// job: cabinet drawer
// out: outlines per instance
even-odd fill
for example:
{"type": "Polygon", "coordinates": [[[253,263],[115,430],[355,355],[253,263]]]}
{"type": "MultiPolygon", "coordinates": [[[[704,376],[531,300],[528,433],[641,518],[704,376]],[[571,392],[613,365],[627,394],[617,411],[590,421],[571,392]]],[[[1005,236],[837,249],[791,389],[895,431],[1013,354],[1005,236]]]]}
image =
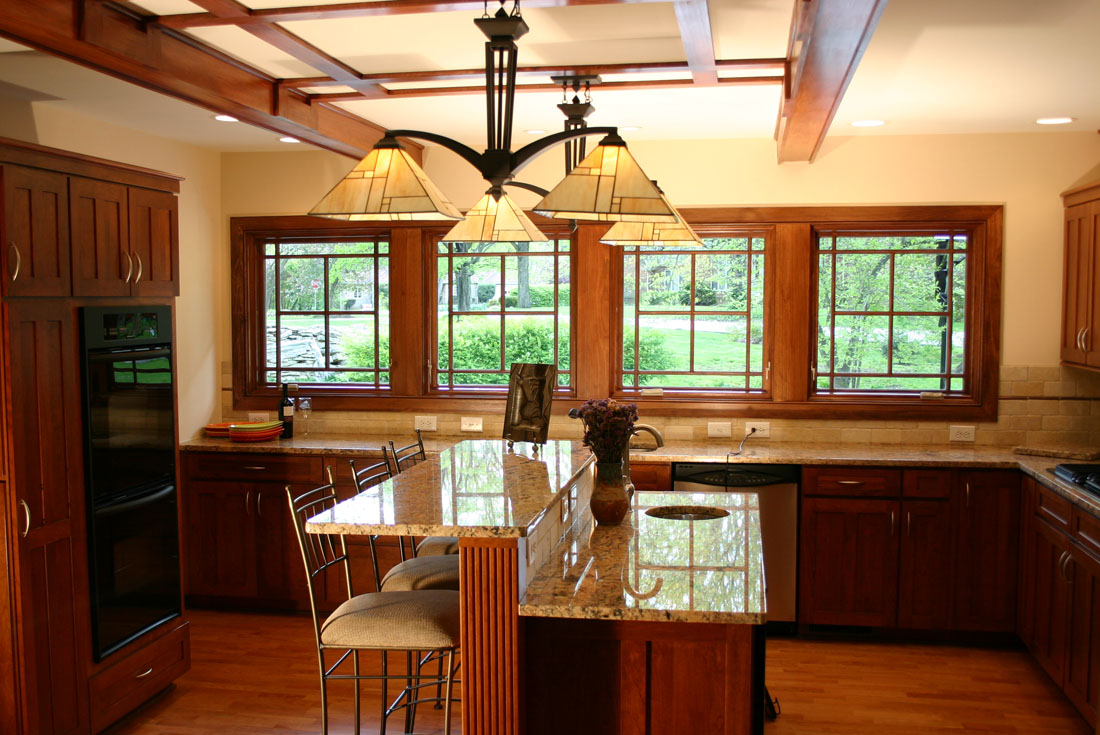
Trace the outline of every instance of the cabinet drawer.
{"type": "Polygon", "coordinates": [[[672,490],[671,475],[671,464],[661,463],[632,462],[630,466],[631,481],[637,490],[652,491],[668,491],[672,490]]]}
{"type": "Polygon", "coordinates": [[[1046,488],[1040,487],[1036,507],[1036,515],[1045,519],[1059,528],[1065,530],[1069,530],[1073,507],[1070,501],[1057,495],[1046,488]]]}
{"type": "Polygon", "coordinates": [[[934,499],[946,499],[951,498],[954,474],[952,470],[926,469],[903,470],[902,484],[903,496],[907,498],[934,499]]]}
{"type": "Polygon", "coordinates": [[[319,484],[324,483],[323,462],[321,457],[304,455],[283,455],[263,453],[184,453],[185,478],[193,480],[240,480],[257,482],[319,484]]]}
{"type": "Polygon", "coordinates": [[[92,731],[97,733],[134,709],[188,670],[190,666],[189,636],[188,623],[185,622],[167,635],[132,653],[122,660],[93,677],[90,681],[91,719],[92,731]]]}
{"type": "Polygon", "coordinates": [[[1084,547],[1100,557],[1100,519],[1093,516],[1078,508],[1073,508],[1073,514],[1071,526],[1071,536],[1084,547]]]}
{"type": "Polygon", "coordinates": [[[863,497],[897,497],[900,493],[902,472],[896,469],[873,468],[817,467],[803,467],[803,495],[863,497]]]}

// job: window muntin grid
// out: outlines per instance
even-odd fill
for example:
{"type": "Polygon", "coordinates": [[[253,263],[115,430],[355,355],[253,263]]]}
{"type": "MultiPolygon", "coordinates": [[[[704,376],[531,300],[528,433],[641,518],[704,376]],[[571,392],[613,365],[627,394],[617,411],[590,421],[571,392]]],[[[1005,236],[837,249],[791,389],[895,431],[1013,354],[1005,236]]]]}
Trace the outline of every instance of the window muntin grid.
{"type": "Polygon", "coordinates": [[[543,242],[521,243],[438,243],[436,249],[436,351],[432,374],[432,389],[438,391],[507,388],[512,362],[556,363],[559,391],[572,388],[570,311],[571,243],[567,237],[543,242]]]}
{"type": "Polygon", "coordinates": [[[816,395],[937,393],[962,396],[970,393],[967,342],[969,314],[967,306],[968,256],[973,237],[969,230],[957,228],[897,230],[817,230],[814,242],[817,273],[817,301],[814,391],[816,395]]]}
{"type": "Polygon", "coordinates": [[[649,246],[623,248],[623,326],[619,390],[630,391],[651,387],[676,390],[763,393],[767,378],[764,277],[767,233],[763,231],[738,231],[705,238],[703,248],[661,248],[649,246]],[[642,355],[636,364],[633,356],[642,355]]]}
{"type": "Polygon", "coordinates": [[[343,239],[272,238],[264,242],[263,286],[264,302],[264,334],[262,384],[296,383],[300,385],[348,385],[389,390],[389,361],[390,316],[389,309],[389,242],[386,236],[343,239]]]}

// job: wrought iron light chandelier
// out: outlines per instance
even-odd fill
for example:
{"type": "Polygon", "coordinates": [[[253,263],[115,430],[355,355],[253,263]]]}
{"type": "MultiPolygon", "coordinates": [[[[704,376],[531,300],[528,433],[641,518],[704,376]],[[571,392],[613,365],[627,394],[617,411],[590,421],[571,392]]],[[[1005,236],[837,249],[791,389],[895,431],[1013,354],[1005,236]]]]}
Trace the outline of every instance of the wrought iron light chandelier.
{"type": "Polygon", "coordinates": [[[591,127],[566,123],[566,130],[545,136],[512,152],[511,145],[518,59],[516,40],[530,30],[521,15],[519,0],[515,0],[511,12],[504,10],[505,0],[495,14],[489,15],[487,0],[485,13],[474,21],[485,36],[485,81],[487,149],[480,153],[454,139],[431,132],[403,129],[388,130],[366,157],[309,212],[313,215],[351,221],[440,220],[460,220],[442,240],[450,242],[504,242],[548,240],[504,191],[504,187],[523,188],[544,196],[533,210],[549,218],[677,225],[680,218],[654,183],[641,170],[614,127],[591,127]],[[484,196],[464,217],[398,143],[398,137],[432,142],[454,152],[476,168],[490,185],[484,196]],[[565,155],[576,157],[565,178],[550,191],[515,179],[516,174],[537,155],[557,144],[596,134],[605,136],[591,153],[583,156],[584,146],[569,146],[565,155]]]}

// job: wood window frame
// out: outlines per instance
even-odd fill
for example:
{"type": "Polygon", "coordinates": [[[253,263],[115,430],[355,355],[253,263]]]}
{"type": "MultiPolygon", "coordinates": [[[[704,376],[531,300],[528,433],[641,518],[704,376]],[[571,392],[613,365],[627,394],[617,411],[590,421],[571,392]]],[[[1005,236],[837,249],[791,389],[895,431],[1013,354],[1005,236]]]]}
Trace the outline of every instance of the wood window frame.
{"type": "MultiPolygon", "coordinates": [[[[1000,355],[1002,276],[1003,207],[999,205],[889,206],[739,207],[680,208],[685,220],[703,230],[773,227],[774,237],[768,245],[766,323],[772,367],[766,397],[709,394],[705,399],[675,396],[629,396],[644,415],[763,418],[992,421],[996,419],[1000,355]],[[911,397],[849,396],[813,397],[810,392],[811,355],[816,348],[812,328],[815,310],[812,229],[852,223],[892,225],[903,223],[970,227],[975,234],[973,276],[967,292],[973,306],[968,342],[972,386],[969,396],[932,401],[911,397]],[[783,304],[784,318],[776,318],[776,304],[783,304]]],[[[262,289],[262,274],[246,255],[260,240],[293,230],[298,236],[388,232],[390,236],[390,308],[394,319],[400,314],[404,328],[391,336],[391,388],[388,396],[369,396],[346,386],[309,390],[317,410],[427,411],[503,413],[505,394],[475,396],[431,393],[428,353],[434,302],[433,246],[447,227],[425,222],[349,223],[304,216],[231,218],[233,405],[236,410],[272,410],[279,391],[258,385],[256,367],[263,355],[250,341],[263,312],[250,307],[262,289]]],[[[610,225],[581,222],[573,236],[571,276],[571,356],[575,398],[555,401],[552,412],[563,415],[581,399],[613,395],[622,346],[612,333],[622,320],[621,281],[615,282],[614,260],[621,278],[621,250],[598,243],[610,225]]],[[[531,215],[536,226],[552,227],[560,222],[531,215]]]]}

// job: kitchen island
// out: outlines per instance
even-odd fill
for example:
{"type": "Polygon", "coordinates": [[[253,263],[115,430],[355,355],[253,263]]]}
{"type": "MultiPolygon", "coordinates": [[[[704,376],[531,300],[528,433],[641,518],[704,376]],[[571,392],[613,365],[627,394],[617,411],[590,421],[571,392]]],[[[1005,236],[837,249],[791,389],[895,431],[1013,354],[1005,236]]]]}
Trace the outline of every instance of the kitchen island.
{"type": "Polygon", "coordinates": [[[684,494],[638,493],[622,526],[595,529],[587,507],[594,469],[588,451],[578,442],[552,441],[540,448],[519,443],[510,451],[504,441],[468,441],[444,451],[416,467],[308,521],[307,530],[314,533],[457,536],[460,540],[463,691],[463,733],[607,732],[686,731],[748,733],[759,727],[762,693],[764,585],[757,498],[753,493],[684,494]],[[682,504],[719,507],[723,517],[703,520],[675,520],[646,514],[651,507],[682,504]]]}

